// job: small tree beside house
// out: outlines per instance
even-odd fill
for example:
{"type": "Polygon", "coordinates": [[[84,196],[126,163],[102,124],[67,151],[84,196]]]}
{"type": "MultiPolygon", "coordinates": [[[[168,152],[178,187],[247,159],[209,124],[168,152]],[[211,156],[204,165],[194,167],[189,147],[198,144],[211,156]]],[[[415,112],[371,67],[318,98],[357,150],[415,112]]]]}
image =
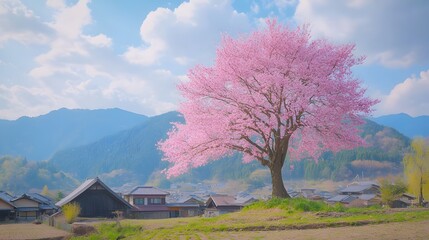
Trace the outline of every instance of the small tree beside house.
{"type": "Polygon", "coordinates": [[[411,146],[410,152],[405,155],[403,160],[404,166],[404,173],[406,177],[409,191],[418,197],[419,206],[423,206],[425,201],[425,196],[429,195],[429,143],[425,139],[421,138],[417,138],[412,141],[411,146]]]}
{"type": "Polygon", "coordinates": [[[81,210],[80,206],[78,203],[74,202],[72,203],[68,203],[63,206],[62,207],[62,211],[65,218],[66,222],[70,224],[74,222],[79,215],[81,210]]]}
{"type": "Polygon", "coordinates": [[[381,197],[382,203],[391,207],[393,206],[394,201],[398,200],[407,190],[407,186],[406,185],[401,179],[397,179],[393,182],[386,178],[384,178],[380,180],[381,188],[380,187],[381,197]]]}

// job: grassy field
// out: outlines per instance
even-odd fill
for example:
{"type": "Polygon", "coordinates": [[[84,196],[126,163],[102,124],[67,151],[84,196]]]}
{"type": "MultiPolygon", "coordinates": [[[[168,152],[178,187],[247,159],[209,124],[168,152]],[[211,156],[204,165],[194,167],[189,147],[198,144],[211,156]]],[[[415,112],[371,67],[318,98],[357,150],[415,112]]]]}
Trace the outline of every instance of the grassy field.
{"type": "Polygon", "coordinates": [[[349,236],[349,239],[407,239],[401,237],[397,238],[394,234],[395,224],[406,224],[410,231],[401,232],[405,237],[410,236],[408,239],[429,239],[429,229],[424,225],[429,223],[429,209],[415,209],[401,210],[374,208],[357,208],[347,209],[339,205],[331,206],[322,203],[299,199],[289,200],[273,200],[267,202],[258,202],[237,213],[227,214],[212,218],[205,218],[201,217],[151,220],[122,220],[120,227],[112,223],[103,223],[98,225],[99,233],[83,238],[73,238],[77,239],[115,239],[119,238],[132,239],[289,239],[295,239],[299,232],[308,237],[298,239],[338,239],[344,236],[349,236]],[[425,238],[413,238],[413,231],[425,238]],[[379,234],[390,234],[387,238],[379,234]],[[358,230],[368,228],[372,230],[358,230]],[[320,236],[328,236],[325,238],[320,238],[320,236]],[[422,226],[419,230],[417,226],[422,226]]]}

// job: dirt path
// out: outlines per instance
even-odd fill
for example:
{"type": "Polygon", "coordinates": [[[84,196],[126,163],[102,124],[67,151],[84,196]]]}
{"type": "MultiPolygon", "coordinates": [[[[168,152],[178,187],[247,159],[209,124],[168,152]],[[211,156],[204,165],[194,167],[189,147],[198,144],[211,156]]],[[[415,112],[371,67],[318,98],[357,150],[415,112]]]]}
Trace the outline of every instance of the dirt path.
{"type": "Polygon", "coordinates": [[[201,239],[224,239],[251,240],[262,239],[275,240],[280,239],[285,240],[289,239],[298,240],[329,240],[333,239],[342,240],[371,240],[375,239],[380,240],[391,240],[395,239],[400,240],[425,240],[429,239],[429,220],[424,220],[426,221],[381,224],[351,227],[328,228],[322,229],[298,230],[266,231],[255,231],[232,232],[210,233],[200,235],[201,239]]]}
{"type": "Polygon", "coordinates": [[[34,224],[28,223],[30,224],[8,224],[0,225],[0,240],[16,240],[39,239],[49,239],[53,240],[66,239],[66,237],[70,235],[69,233],[49,226],[42,224],[34,224]]]}

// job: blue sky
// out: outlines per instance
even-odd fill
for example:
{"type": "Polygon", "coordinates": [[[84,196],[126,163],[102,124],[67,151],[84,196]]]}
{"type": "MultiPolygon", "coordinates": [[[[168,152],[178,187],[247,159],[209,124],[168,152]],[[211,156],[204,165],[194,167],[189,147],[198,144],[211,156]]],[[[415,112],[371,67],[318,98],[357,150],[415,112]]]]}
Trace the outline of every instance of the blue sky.
{"type": "Polygon", "coordinates": [[[339,1],[333,0],[233,0],[147,1],[84,0],[80,1],[40,0],[0,0],[0,119],[15,119],[21,116],[37,116],[62,107],[91,109],[116,107],[147,115],[155,115],[176,109],[180,98],[176,88],[176,84],[186,80],[187,70],[197,64],[211,65],[222,34],[237,36],[248,33],[264,26],[265,19],[274,17],[291,27],[309,23],[313,38],[325,38],[336,43],[356,43],[356,55],[366,55],[365,64],[354,68],[354,72],[368,90],[368,95],[382,100],[375,108],[374,116],[404,112],[414,116],[429,115],[429,29],[426,25],[429,1],[384,1],[362,0],[339,1]]]}

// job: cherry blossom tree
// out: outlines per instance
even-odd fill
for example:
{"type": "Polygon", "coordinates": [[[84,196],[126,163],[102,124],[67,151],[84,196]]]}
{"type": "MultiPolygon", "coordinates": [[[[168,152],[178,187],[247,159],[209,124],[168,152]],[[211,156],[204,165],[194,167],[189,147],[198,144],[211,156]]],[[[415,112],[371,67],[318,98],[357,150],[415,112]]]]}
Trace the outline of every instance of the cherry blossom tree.
{"type": "Polygon", "coordinates": [[[179,110],[185,120],[185,124],[175,123],[166,140],[159,143],[159,147],[164,153],[164,160],[169,161],[172,166],[165,171],[168,177],[180,175],[193,168],[204,165],[211,161],[240,152],[244,163],[256,160],[270,169],[272,182],[272,196],[284,198],[289,197],[284,185],[281,170],[287,155],[294,160],[309,158],[317,160],[321,153],[327,150],[335,151],[352,148],[364,143],[359,136],[357,126],[363,123],[362,116],[370,114],[372,106],[378,102],[368,98],[358,80],[353,77],[351,68],[364,60],[353,55],[354,45],[336,45],[321,39],[312,39],[306,26],[292,29],[277,23],[275,20],[268,20],[266,28],[237,39],[225,36],[217,50],[215,62],[212,67],[196,66],[188,72],[189,81],[182,83],[178,87],[185,100],[181,104],[179,110]]]}

